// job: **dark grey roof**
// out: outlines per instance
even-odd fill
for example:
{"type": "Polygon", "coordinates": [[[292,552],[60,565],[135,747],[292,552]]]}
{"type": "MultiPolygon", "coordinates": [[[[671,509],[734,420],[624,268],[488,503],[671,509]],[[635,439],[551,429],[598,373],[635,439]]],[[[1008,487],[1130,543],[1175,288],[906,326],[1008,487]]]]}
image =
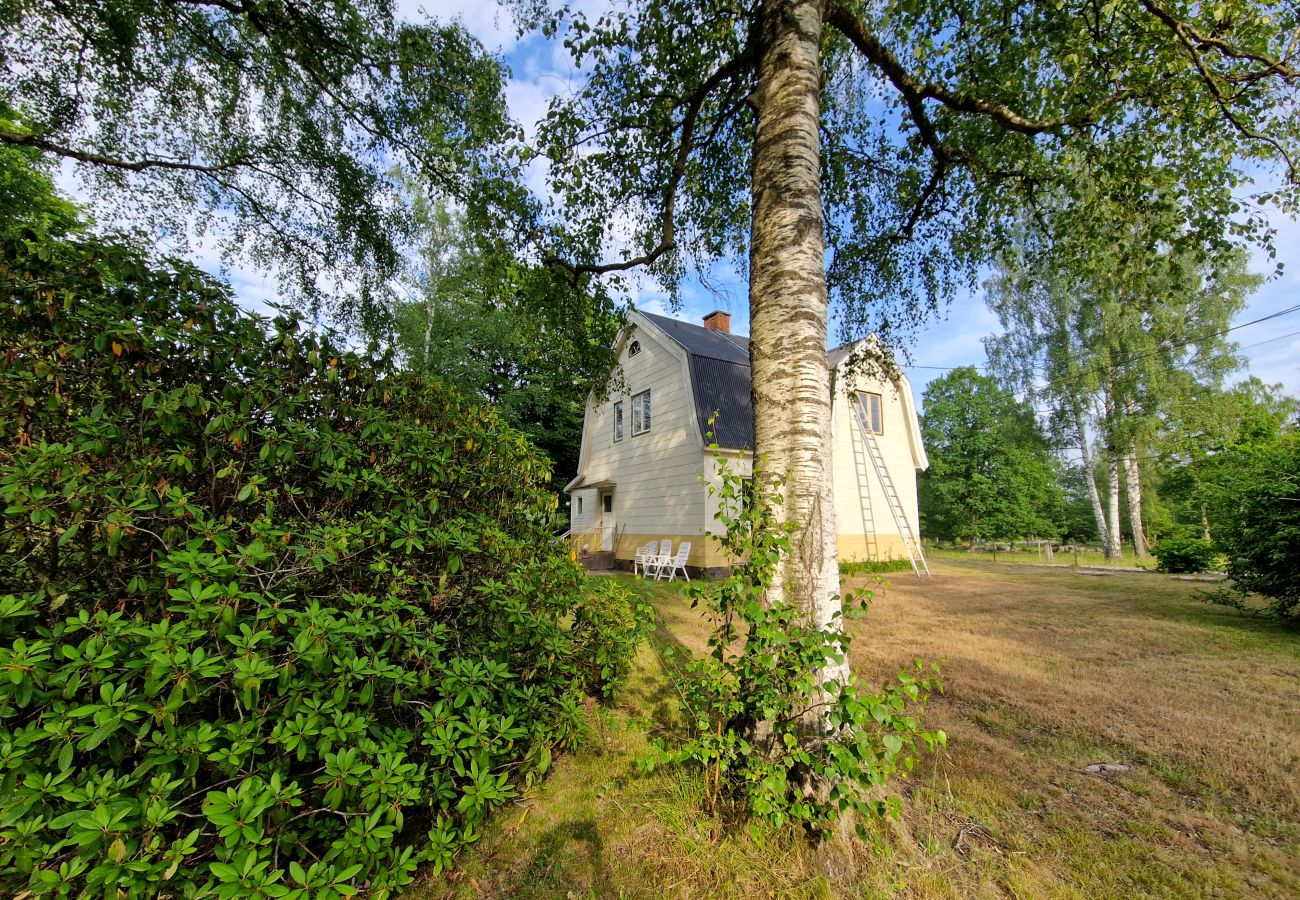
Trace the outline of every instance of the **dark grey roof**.
{"type": "MultiPolygon", "coordinates": [[[[705,442],[731,449],[753,450],[754,441],[751,390],[752,384],[748,337],[709,329],[705,327],[658,315],[643,313],[649,319],[687,352],[697,415],[705,442]],[[715,416],[711,437],[708,419],[715,416]]],[[[832,365],[839,365],[853,345],[844,345],[830,351],[832,365]]]]}
{"type": "Polygon", "coordinates": [[[690,368],[698,418],[706,443],[716,443],[721,447],[752,451],[754,440],[751,394],[751,367],[747,364],[735,363],[692,354],[690,358],[690,368]],[[709,417],[714,417],[713,425],[709,425],[709,417]]]}
{"type": "Polygon", "coordinates": [[[657,315],[644,315],[687,352],[697,416],[705,442],[732,449],[752,450],[754,441],[751,399],[751,375],[748,338],[657,315]],[[710,417],[716,417],[712,429],[708,423],[710,417]]]}
{"type": "Polygon", "coordinates": [[[691,354],[749,366],[749,337],[709,329],[702,326],[662,316],[647,313],[646,316],[691,354]]]}

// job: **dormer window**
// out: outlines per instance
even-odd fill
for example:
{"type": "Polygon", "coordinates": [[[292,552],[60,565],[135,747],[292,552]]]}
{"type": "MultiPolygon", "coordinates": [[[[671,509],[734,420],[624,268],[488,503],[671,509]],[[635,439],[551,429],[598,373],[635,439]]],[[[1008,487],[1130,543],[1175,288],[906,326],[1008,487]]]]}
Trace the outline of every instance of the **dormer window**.
{"type": "Polygon", "coordinates": [[[865,425],[868,430],[876,434],[883,434],[883,420],[882,397],[877,393],[859,391],[858,398],[865,425]]]}
{"type": "Polygon", "coordinates": [[[631,357],[636,355],[642,350],[639,341],[633,340],[629,346],[628,351],[628,356],[631,357]]]}

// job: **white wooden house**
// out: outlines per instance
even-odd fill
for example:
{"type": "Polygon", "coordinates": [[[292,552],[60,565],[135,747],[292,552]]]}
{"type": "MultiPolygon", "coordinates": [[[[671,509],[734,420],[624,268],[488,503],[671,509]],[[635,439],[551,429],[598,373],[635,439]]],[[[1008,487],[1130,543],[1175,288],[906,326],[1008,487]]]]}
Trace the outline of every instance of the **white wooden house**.
{"type": "MultiPolygon", "coordinates": [[[[728,314],[718,311],[704,318],[704,327],[634,310],[616,342],[619,370],[604,398],[594,392],[586,408],[578,474],[569,484],[571,529],[576,551],[585,555],[611,555],[621,566],[629,564],[637,548],[653,538],[693,542],[688,565],[698,569],[722,568],[731,562],[707,535],[721,530],[715,519],[718,504],[705,485],[718,483],[717,457],[708,444],[715,440],[737,474],[750,476],[753,433],[748,338],[730,333],[728,314]]],[[[904,375],[892,380],[852,373],[846,363],[857,343],[830,351],[836,386],[832,417],[834,481],[840,560],[909,558],[905,535],[919,537],[915,472],[928,466],[910,385],[904,375]],[[855,420],[861,409],[863,426],[855,420]]]]}

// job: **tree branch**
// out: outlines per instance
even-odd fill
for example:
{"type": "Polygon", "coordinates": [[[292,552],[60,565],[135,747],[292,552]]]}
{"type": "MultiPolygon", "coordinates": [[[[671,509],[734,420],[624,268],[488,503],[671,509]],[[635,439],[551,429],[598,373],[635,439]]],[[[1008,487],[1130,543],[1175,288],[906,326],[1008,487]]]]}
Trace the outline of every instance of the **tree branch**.
{"type": "Polygon", "coordinates": [[[1046,119],[1032,119],[999,102],[979,97],[957,94],[942,85],[917,81],[865,25],[862,21],[838,3],[831,2],[827,11],[827,22],[838,30],[874,65],[879,69],[902,96],[924,140],[933,150],[940,145],[932,123],[925,112],[924,100],[935,100],[953,110],[978,114],[992,119],[1007,129],[1029,135],[1034,135],[1069,127],[1079,127],[1094,124],[1103,110],[1120,102],[1133,93],[1127,89],[1115,92],[1079,115],[1046,119]]]}
{"type": "Polygon", "coordinates": [[[686,107],[672,169],[664,189],[660,239],[655,247],[637,257],[619,262],[599,264],[578,264],[550,255],[543,261],[548,265],[566,268],[575,279],[582,274],[599,275],[628,270],[652,264],[675,248],[674,224],[676,193],[684,174],[694,140],[694,134],[700,111],[710,94],[721,85],[745,71],[753,63],[753,54],[747,49],[725,63],[698,87],[683,98],[686,107]]]}
{"type": "MultiPolygon", "coordinates": [[[[1300,181],[1295,163],[1287,149],[1278,139],[1252,128],[1240,119],[1230,108],[1222,87],[1202,55],[1202,48],[1212,48],[1234,59],[1247,59],[1265,66],[1263,71],[1225,78],[1230,81],[1253,80],[1264,77],[1277,76],[1289,81],[1300,77],[1300,71],[1281,61],[1239,51],[1230,43],[1216,37],[1202,35],[1186,23],[1175,18],[1152,0],[1140,0],[1141,5],[1173,32],[1186,49],[1195,69],[1209,90],[1216,104],[1225,118],[1243,137],[1270,145],[1281,156],[1287,168],[1288,178],[1293,183],[1300,181]]],[[[1287,53],[1294,49],[1296,38],[1293,34],[1287,53]]]]}
{"type": "Polygon", "coordinates": [[[120,158],[61,145],[32,134],[22,134],[0,127],[0,143],[37,149],[63,157],[97,165],[137,172],[152,169],[192,172],[204,175],[212,175],[249,165],[250,159],[239,158],[225,163],[208,165],[177,160],[154,158],[145,158],[134,160],[120,158]]]}
{"type": "Polygon", "coordinates": [[[1300,26],[1293,32],[1286,51],[1281,59],[1274,59],[1268,56],[1243,50],[1232,43],[1217,36],[1204,34],[1188,23],[1178,19],[1153,0],[1140,0],[1142,6],[1163,24],[1172,31],[1186,44],[1193,44],[1198,48],[1211,48],[1232,59],[1252,62],[1264,67],[1257,72],[1236,74],[1228,79],[1234,81],[1249,81],[1272,75],[1276,75],[1288,80],[1300,78],[1300,70],[1289,62],[1300,38],[1300,26]]]}

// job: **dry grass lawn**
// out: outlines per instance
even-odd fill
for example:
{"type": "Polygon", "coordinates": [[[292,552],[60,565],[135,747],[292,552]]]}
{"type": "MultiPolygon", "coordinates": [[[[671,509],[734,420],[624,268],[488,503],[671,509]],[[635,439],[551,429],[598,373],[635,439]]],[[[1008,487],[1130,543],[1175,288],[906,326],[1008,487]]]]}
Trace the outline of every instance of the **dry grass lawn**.
{"type": "MultiPolygon", "coordinates": [[[[450,878],[428,883],[415,896],[568,897],[1297,897],[1300,889],[1300,634],[1194,598],[1205,587],[1150,574],[1086,576],[1068,570],[945,561],[928,581],[895,574],[866,619],[855,623],[854,663],[859,673],[879,679],[915,658],[944,659],[946,694],[931,705],[929,724],[949,731],[950,751],[925,758],[903,791],[904,819],[874,824],[874,840],[839,839],[814,850],[790,833],[752,834],[709,817],[701,808],[699,783],[686,772],[640,770],[647,730],[674,729],[674,691],[655,651],[648,647],[618,711],[595,714],[585,750],[557,762],[551,777],[520,805],[503,811],[450,878]],[[1127,764],[1128,773],[1104,777],[1084,773],[1084,766],[1098,762],[1127,764]]],[[[706,628],[675,588],[640,583],[662,614],[657,642],[700,647],[706,628]]]]}

